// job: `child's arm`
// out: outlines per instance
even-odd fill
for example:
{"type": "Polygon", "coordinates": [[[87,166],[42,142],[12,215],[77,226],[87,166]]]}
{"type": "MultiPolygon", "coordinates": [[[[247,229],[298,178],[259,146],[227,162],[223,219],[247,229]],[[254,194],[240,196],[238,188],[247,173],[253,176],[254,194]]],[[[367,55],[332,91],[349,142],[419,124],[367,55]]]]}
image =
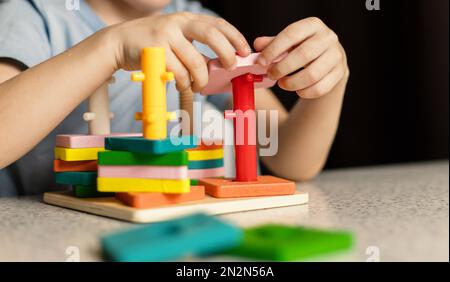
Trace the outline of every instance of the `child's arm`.
{"type": "Polygon", "coordinates": [[[279,142],[278,153],[274,157],[262,157],[265,164],[277,175],[296,180],[307,180],[319,173],[325,163],[337,129],[340,114],[346,85],[349,75],[345,52],[338,40],[336,34],[327,27],[318,18],[309,18],[290,25],[274,38],[258,38],[255,42],[255,49],[262,52],[260,64],[269,64],[282,53],[289,51],[289,55],[280,62],[273,65],[268,71],[269,77],[279,80],[278,84],[282,88],[289,91],[295,91],[302,98],[288,114],[269,90],[262,90],[257,96],[256,109],[278,109],[280,113],[279,118],[279,142]]]}
{"type": "Polygon", "coordinates": [[[95,34],[63,53],[21,73],[18,68],[4,61],[0,61],[0,133],[0,168],[7,166],[25,154],[56,127],[63,119],[118,69],[137,70],[140,66],[140,49],[152,46],[165,47],[168,69],[175,74],[178,90],[182,91],[191,88],[196,92],[207,84],[208,76],[207,67],[202,55],[192,46],[192,39],[208,45],[214,50],[226,67],[231,68],[235,63],[235,50],[244,57],[250,53],[250,48],[242,35],[226,21],[209,16],[186,13],[173,14],[139,19],[107,28],[95,34]]]}
{"type": "Polygon", "coordinates": [[[19,73],[19,69],[14,69],[12,65],[0,64],[0,82],[13,76],[14,77],[0,84],[0,133],[2,137],[0,141],[0,168],[4,167],[18,159],[30,150],[49,133],[82,101],[87,97],[114,72],[114,56],[103,33],[99,33],[82,42],[73,48],[41,64],[27,70],[15,76],[14,75],[19,73]]]}

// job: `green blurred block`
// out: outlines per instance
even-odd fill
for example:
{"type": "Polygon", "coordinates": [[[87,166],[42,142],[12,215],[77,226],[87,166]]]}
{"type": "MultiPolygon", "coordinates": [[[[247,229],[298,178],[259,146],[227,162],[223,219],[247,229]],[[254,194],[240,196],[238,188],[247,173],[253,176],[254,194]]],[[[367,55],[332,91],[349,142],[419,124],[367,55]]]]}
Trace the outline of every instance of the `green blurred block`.
{"type": "Polygon", "coordinates": [[[78,198],[89,198],[108,197],[112,197],[116,194],[114,193],[109,193],[101,192],[97,191],[97,190],[96,186],[75,185],[73,189],[74,193],[74,196],[78,198]]]}
{"type": "Polygon", "coordinates": [[[55,181],[57,184],[70,185],[79,185],[92,186],[96,186],[97,176],[97,172],[59,172],[55,173],[55,181]]]}
{"type": "Polygon", "coordinates": [[[187,152],[183,151],[174,152],[161,155],[157,155],[141,153],[137,153],[122,151],[106,151],[104,152],[99,152],[98,157],[98,165],[132,165],[155,166],[186,166],[188,163],[188,157],[187,152]]]}
{"type": "Polygon", "coordinates": [[[226,254],[255,259],[274,261],[299,261],[322,255],[351,249],[353,245],[353,237],[351,233],[343,231],[330,231],[292,226],[287,226],[271,224],[261,226],[244,230],[244,239],[241,245],[226,252],[226,254]]]}

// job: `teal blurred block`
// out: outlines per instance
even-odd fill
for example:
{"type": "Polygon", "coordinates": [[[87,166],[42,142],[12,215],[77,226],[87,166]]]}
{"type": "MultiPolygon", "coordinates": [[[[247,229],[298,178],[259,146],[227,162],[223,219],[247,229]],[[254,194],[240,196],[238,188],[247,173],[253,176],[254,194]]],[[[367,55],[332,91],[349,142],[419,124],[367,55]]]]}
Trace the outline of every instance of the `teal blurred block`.
{"type": "Polygon", "coordinates": [[[156,261],[166,261],[176,259],[188,255],[195,255],[199,256],[211,254],[229,249],[238,245],[242,239],[242,231],[238,228],[214,217],[202,214],[197,214],[168,221],[145,225],[145,226],[108,235],[101,239],[101,243],[105,256],[109,260],[123,262],[156,261]]]}
{"type": "Polygon", "coordinates": [[[205,169],[212,168],[223,167],[224,165],[224,160],[222,159],[213,159],[211,160],[191,161],[189,161],[188,165],[188,169],[205,169]]]}
{"type": "Polygon", "coordinates": [[[198,146],[198,141],[196,136],[172,136],[165,139],[159,140],[154,140],[146,139],[142,137],[109,137],[105,138],[105,150],[124,151],[133,152],[137,153],[156,154],[154,155],[162,154],[194,148],[198,146]]]}
{"type": "Polygon", "coordinates": [[[56,173],[55,174],[55,181],[57,184],[70,185],[75,185],[92,186],[96,187],[97,172],[58,172],[56,173]]]}
{"type": "Polygon", "coordinates": [[[237,247],[224,252],[224,254],[261,260],[280,261],[300,261],[341,251],[345,251],[351,249],[353,245],[353,235],[345,231],[333,231],[293,226],[288,226],[273,224],[268,224],[244,230],[244,238],[241,244],[237,247]]]}

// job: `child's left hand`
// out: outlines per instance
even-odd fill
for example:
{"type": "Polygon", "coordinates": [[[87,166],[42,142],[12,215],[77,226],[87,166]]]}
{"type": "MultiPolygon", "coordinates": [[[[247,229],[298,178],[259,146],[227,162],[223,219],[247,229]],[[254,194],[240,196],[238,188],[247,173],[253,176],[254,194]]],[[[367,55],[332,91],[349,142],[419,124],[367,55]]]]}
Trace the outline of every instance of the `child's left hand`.
{"type": "Polygon", "coordinates": [[[349,72],[345,52],[338,39],[337,35],[330,29],[319,19],[314,17],[301,20],[290,25],[281,32],[276,37],[260,37],[255,40],[254,44],[254,48],[261,53],[258,63],[264,66],[271,64],[274,60],[285,52],[290,52],[284,59],[270,67],[268,71],[268,75],[270,79],[278,80],[278,85],[283,89],[290,91],[296,91],[301,98],[318,98],[330,92],[338,84],[342,81],[347,79],[349,72]]]}

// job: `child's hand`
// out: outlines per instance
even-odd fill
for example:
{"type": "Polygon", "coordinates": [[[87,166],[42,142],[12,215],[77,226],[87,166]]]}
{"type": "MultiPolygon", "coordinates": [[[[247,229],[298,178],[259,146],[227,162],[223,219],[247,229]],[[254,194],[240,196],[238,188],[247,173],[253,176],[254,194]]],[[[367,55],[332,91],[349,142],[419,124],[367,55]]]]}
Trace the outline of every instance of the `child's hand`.
{"type": "Polygon", "coordinates": [[[331,30],[318,18],[308,18],[294,23],[290,25],[275,37],[261,37],[256,39],[254,43],[254,48],[262,53],[258,63],[264,66],[268,65],[285,52],[289,52],[288,56],[281,61],[270,67],[268,71],[268,76],[273,79],[278,80],[278,85],[282,88],[289,91],[296,91],[300,97],[307,98],[318,98],[330,92],[339,82],[348,77],[349,73],[344,49],[339,42],[336,34],[331,30]]]}
{"type": "Polygon", "coordinates": [[[192,44],[193,40],[206,44],[217,54],[225,68],[232,68],[236,65],[235,53],[244,56],[250,55],[251,49],[243,35],[235,28],[225,20],[210,16],[183,12],[165,15],[144,18],[132,21],[109,28],[106,32],[110,37],[115,55],[116,69],[136,70],[140,68],[140,57],[141,49],[147,47],[164,47],[166,51],[166,57],[168,70],[174,73],[177,89],[182,92],[191,88],[195,93],[205,87],[208,81],[208,71],[205,59],[192,44]]]}

